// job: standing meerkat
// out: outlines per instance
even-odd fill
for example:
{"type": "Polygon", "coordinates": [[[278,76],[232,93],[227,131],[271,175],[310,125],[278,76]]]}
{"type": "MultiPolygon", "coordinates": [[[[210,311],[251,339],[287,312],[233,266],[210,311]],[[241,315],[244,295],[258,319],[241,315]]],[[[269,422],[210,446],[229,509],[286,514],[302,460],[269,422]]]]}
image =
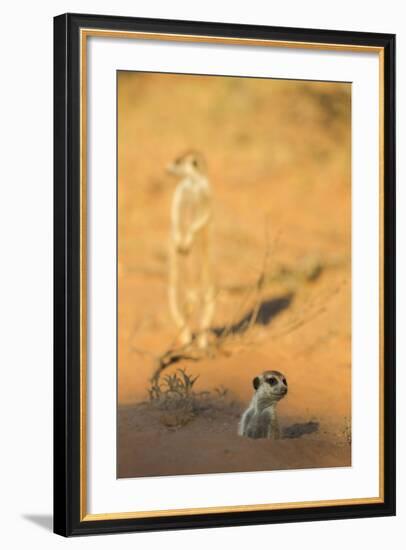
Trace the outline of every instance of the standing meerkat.
{"type": "Polygon", "coordinates": [[[238,433],[239,435],[254,438],[266,438],[279,439],[280,435],[279,425],[276,411],[276,407],[279,401],[286,395],[288,391],[286,377],[281,373],[277,371],[264,371],[261,375],[257,376],[253,379],[253,384],[255,391],[254,395],[248,407],[241,417],[238,433]]]}
{"type": "Polygon", "coordinates": [[[169,265],[169,306],[174,321],[180,332],[180,340],[183,345],[190,343],[195,332],[199,347],[206,348],[208,339],[208,332],[213,315],[215,305],[211,250],[211,223],[212,217],[211,192],[204,158],[199,152],[190,151],[176,159],[168,168],[169,173],[180,178],[172,199],[169,265]],[[193,324],[198,327],[193,330],[193,324]]]}

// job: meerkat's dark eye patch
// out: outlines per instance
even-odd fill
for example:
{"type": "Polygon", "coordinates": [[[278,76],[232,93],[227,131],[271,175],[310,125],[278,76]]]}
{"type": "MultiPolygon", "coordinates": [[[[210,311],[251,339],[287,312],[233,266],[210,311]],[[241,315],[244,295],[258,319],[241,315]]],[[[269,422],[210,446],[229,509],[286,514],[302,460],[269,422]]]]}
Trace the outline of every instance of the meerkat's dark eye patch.
{"type": "Polygon", "coordinates": [[[283,384],[287,386],[287,382],[286,378],[283,378],[282,380],[283,384]]]}
{"type": "Polygon", "coordinates": [[[192,164],[194,167],[198,167],[198,162],[196,158],[193,158],[192,160],[192,164]]]}
{"type": "Polygon", "coordinates": [[[277,383],[277,379],[275,377],[271,377],[267,379],[267,381],[271,386],[275,386],[277,383]]]}
{"type": "Polygon", "coordinates": [[[259,377],[255,377],[253,380],[253,385],[255,390],[257,390],[260,384],[260,380],[259,377]]]}

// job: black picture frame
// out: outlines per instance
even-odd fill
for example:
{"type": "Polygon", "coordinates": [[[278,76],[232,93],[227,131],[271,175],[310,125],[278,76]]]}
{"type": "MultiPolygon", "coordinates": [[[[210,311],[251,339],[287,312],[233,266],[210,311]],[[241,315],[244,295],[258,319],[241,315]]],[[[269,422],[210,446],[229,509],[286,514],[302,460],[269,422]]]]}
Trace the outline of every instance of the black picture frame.
{"type": "Polygon", "coordinates": [[[73,14],[64,14],[54,18],[54,532],[62,536],[227,526],[385,516],[395,514],[395,216],[395,35],[385,34],[273,27],[246,25],[73,14]],[[81,426],[80,422],[81,392],[80,363],[80,184],[80,28],[208,36],[290,41],[305,43],[371,46],[381,48],[384,56],[384,126],[383,130],[384,168],[384,240],[383,244],[384,272],[383,342],[384,346],[384,484],[383,501],[378,503],[339,505],[255,511],[234,511],[223,513],[203,513],[164,517],[88,520],[82,518],[80,510],[81,426]]]}

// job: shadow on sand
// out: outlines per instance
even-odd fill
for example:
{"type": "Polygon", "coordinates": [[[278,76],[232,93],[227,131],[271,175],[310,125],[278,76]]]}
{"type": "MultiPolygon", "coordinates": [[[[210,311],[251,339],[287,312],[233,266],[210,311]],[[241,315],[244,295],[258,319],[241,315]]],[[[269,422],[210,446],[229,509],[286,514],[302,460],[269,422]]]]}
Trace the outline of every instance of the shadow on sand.
{"type": "MultiPolygon", "coordinates": [[[[270,324],[275,317],[291,305],[294,295],[293,293],[289,293],[282,296],[262,301],[258,309],[254,323],[257,325],[266,326],[270,324]]],[[[223,326],[214,327],[210,330],[218,337],[220,337],[226,332],[230,334],[242,334],[249,328],[252,322],[252,318],[255,314],[255,310],[253,307],[240,319],[230,326],[227,325],[223,326]]]]}
{"type": "Polygon", "coordinates": [[[319,429],[319,423],[314,421],[310,421],[305,423],[297,423],[290,426],[284,429],[282,437],[285,439],[291,439],[300,438],[301,436],[311,434],[317,432],[319,429]]]}

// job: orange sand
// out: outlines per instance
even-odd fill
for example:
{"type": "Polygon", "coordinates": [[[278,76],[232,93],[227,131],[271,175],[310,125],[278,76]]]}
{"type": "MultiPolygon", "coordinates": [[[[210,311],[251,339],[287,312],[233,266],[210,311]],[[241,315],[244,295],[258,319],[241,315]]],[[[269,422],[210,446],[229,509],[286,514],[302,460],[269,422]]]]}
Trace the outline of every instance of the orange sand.
{"type": "Polygon", "coordinates": [[[119,73],[118,178],[118,386],[120,431],[118,440],[119,476],[128,476],[350,465],[349,430],[351,413],[351,290],[350,85],[344,84],[119,73]],[[170,201],[176,182],[165,174],[165,166],[178,154],[191,147],[201,150],[207,159],[214,198],[214,226],[217,287],[219,291],[214,326],[222,326],[244,316],[254,303],[252,288],[259,276],[264,255],[266,219],[272,251],[268,268],[269,278],[261,299],[270,302],[291,294],[291,302],[262,325],[255,326],[251,342],[244,341],[233,354],[178,365],[200,376],[195,387],[197,391],[223,386],[242,409],[252,395],[251,379],[262,370],[273,368],[285,372],[289,383],[289,394],[279,405],[282,425],[317,423],[317,432],[277,442],[244,440],[235,435],[239,412],[226,416],[224,431],[217,432],[205,419],[195,419],[181,429],[170,430],[156,422],[140,431],[140,416],[131,405],[147,398],[147,388],[154,366],[154,358],[171,346],[176,335],[167,304],[167,248],[170,201]],[[304,275],[309,267],[316,266],[314,277],[304,275]],[[198,446],[188,444],[198,434],[198,446]],[[155,448],[154,458],[146,451],[155,448]]]}

